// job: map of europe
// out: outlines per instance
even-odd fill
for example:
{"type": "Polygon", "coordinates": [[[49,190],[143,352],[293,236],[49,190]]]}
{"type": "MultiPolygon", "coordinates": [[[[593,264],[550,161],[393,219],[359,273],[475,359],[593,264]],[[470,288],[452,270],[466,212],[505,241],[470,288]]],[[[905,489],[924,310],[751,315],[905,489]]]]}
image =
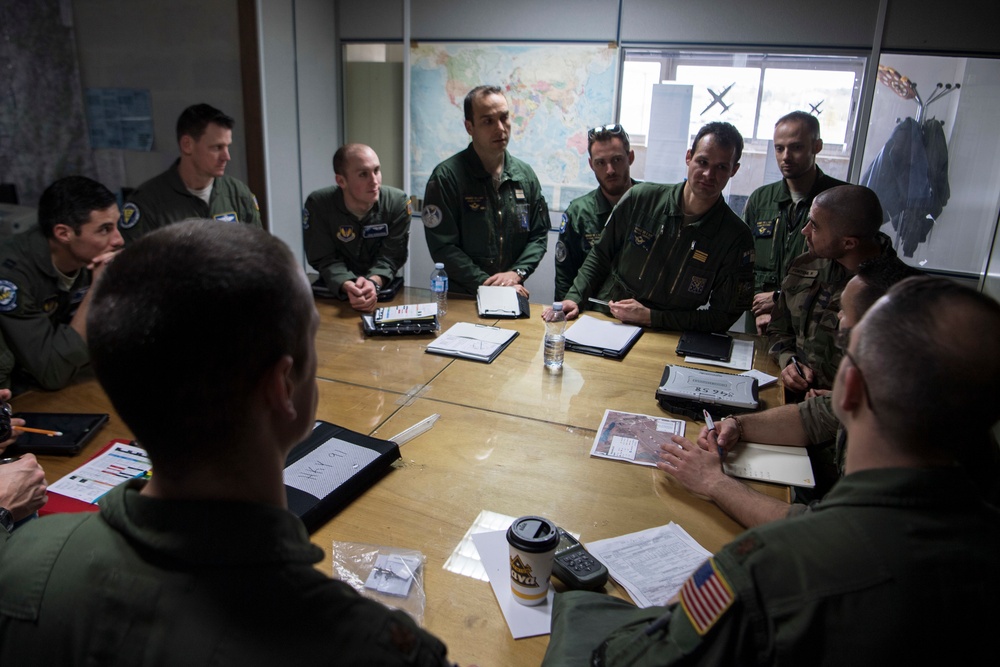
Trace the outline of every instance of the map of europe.
{"type": "Polygon", "coordinates": [[[469,145],[469,137],[464,128],[463,100],[468,91],[480,84],[497,85],[504,89],[513,118],[509,153],[529,163],[537,174],[550,210],[563,210],[572,199],[594,189],[597,184],[587,162],[587,129],[613,122],[618,50],[604,45],[535,45],[531,46],[425,43],[411,48],[411,191],[421,198],[431,172],[438,163],[469,145]]]}

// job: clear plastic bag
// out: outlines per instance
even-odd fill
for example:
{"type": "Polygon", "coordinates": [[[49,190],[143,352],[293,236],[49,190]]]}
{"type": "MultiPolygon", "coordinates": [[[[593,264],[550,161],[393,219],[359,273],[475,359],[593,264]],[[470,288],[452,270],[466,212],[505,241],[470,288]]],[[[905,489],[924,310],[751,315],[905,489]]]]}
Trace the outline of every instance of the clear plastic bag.
{"type": "Polygon", "coordinates": [[[377,601],[391,608],[406,611],[421,627],[426,602],[423,575],[426,558],[420,551],[403,548],[334,541],[332,545],[334,576],[346,583],[366,597],[377,601]]]}

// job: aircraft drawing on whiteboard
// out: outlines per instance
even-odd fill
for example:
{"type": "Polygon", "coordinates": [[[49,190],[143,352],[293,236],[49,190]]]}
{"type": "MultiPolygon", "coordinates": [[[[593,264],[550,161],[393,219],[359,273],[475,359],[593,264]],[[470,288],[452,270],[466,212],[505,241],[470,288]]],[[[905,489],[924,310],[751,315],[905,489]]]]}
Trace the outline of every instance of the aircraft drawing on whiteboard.
{"type": "Polygon", "coordinates": [[[823,112],[820,108],[823,103],[825,99],[816,104],[808,103],[811,108],[811,113],[817,116],[823,112]]]}
{"type": "Polygon", "coordinates": [[[725,113],[733,105],[731,104],[727,105],[723,100],[723,98],[735,84],[734,82],[722,90],[722,92],[717,94],[713,89],[707,88],[708,91],[713,98],[709,105],[702,111],[700,115],[703,115],[717,103],[722,106],[722,110],[719,114],[725,113]]]}

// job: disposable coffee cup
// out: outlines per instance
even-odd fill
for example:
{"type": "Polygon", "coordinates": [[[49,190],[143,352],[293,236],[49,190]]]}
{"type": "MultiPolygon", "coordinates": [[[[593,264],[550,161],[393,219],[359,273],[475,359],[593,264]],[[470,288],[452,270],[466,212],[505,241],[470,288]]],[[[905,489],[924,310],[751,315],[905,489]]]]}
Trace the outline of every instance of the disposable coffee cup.
{"type": "Polygon", "coordinates": [[[554,554],[559,542],[559,535],[557,527],[553,522],[539,516],[525,516],[515,520],[509,528],[506,535],[509,545],[511,590],[513,598],[521,604],[530,606],[537,605],[545,601],[550,581],[554,554]]]}

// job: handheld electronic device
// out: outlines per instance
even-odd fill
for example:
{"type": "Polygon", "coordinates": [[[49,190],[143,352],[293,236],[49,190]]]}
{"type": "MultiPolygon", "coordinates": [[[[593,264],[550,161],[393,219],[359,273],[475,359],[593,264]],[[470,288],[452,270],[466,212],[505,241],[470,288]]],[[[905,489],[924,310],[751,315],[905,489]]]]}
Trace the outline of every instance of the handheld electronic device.
{"type": "Polygon", "coordinates": [[[60,455],[71,456],[77,454],[109,419],[109,414],[85,413],[36,413],[25,412],[12,415],[24,419],[28,427],[53,431],[62,434],[52,436],[26,432],[21,434],[18,438],[5,452],[14,455],[29,453],[45,455],[60,455]]]}
{"type": "Polygon", "coordinates": [[[608,570],[603,564],[586,551],[582,544],[562,528],[559,528],[560,540],[555,552],[553,564],[553,572],[568,588],[591,590],[603,587],[608,578],[608,570]]]}

